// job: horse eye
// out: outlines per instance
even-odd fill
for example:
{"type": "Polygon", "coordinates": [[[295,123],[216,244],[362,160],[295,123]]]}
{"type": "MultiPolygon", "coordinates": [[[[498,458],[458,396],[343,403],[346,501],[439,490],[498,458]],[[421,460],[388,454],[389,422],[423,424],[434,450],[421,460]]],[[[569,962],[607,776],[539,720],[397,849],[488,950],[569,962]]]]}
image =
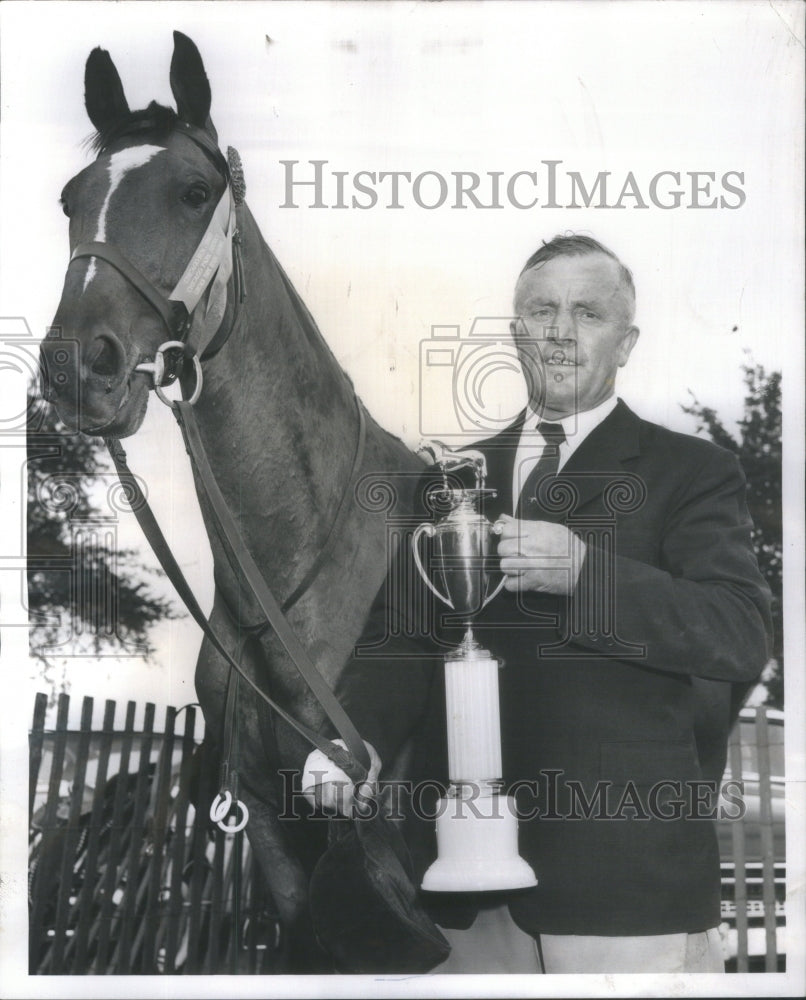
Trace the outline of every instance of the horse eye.
{"type": "Polygon", "coordinates": [[[197,208],[206,203],[209,197],[209,192],[207,188],[200,185],[192,187],[182,196],[182,200],[193,208],[197,208]]]}

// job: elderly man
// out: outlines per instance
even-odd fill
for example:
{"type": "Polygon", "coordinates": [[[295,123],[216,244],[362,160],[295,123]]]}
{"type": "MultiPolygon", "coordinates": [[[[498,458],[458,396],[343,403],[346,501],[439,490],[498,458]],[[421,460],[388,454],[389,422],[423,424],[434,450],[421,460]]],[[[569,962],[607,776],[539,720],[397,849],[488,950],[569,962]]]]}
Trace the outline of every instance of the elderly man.
{"type": "MultiPolygon", "coordinates": [[[[504,784],[535,790],[531,801],[521,798],[520,851],[538,875],[538,887],[506,893],[433,895],[434,914],[452,943],[453,955],[436,972],[681,972],[723,970],[718,932],[720,883],[713,786],[702,779],[721,772],[729,724],[729,690],[756,679],[768,657],[769,602],[751,545],[743,475],[734,456],[712,444],[641,420],[615,394],[616,377],[638,341],[632,276],[611,251],[587,236],[553,238],[529,259],[516,283],[512,329],[530,391],[529,407],[507,431],[473,446],[487,455],[488,483],[499,491],[486,513],[501,527],[498,553],[506,587],[478,617],[473,629],[479,641],[506,662],[500,676],[504,784]],[[727,694],[708,720],[709,760],[703,758],[701,684],[727,694]]],[[[400,599],[394,586],[380,593],[365,629],[365,651],[347,666],[339,693],[378,762],[391,759],[408,738],[413,746],[413,779],[445,776],[441,654],[461,636],[457,627],[430,627],[412,617],[423,602],[400,599]]],[[[434,838],[419,796],[419,813],[408,820],[410,844],[420,873],[434,856],[434,838]]],[[[334,803],[334,783],[318,789],[325,803],[334,803]]]]}

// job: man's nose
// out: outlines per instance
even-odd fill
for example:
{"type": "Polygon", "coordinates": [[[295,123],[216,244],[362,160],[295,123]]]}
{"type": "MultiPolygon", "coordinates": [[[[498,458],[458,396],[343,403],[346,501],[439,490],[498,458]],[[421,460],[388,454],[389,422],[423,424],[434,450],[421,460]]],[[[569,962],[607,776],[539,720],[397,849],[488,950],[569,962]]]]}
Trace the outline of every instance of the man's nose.
{"type": "Polygon", "coordinates": [[[555,323],[551,326],[546,328],[546,339],[551,342],[566,344],[575,342],[576,338],[576,330],[574,320],[572,315],[559,314],[555,319],[555,323]]]}

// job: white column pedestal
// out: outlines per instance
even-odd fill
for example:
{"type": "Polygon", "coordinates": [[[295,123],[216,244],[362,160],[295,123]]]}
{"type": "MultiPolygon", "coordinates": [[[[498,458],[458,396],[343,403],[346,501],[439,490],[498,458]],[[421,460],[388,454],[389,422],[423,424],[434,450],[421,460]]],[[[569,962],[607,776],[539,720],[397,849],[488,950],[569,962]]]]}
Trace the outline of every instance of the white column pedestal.
{"type": "Polygon", "coordinates": [[[518,854],[517,821],[514,798],[500,793],[498,787],[502,781],[501,741],[498,679],[499,661],[473,642],[469,631],[465,641],[454,654],[446,658],[445,671],[448,756],[451,788],[447,796],[440,799],[436,826],[438,857],[425,874],[422,889],[432,891],[471,891],[516,889],[537,885],[537,880],[531,868],[518,854]]]}

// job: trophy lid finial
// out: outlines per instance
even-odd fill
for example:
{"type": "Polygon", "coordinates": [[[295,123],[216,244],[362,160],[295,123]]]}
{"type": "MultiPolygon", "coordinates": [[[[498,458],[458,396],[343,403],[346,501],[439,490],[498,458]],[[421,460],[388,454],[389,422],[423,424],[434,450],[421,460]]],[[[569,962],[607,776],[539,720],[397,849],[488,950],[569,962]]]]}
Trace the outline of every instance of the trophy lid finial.
{"type": "Polygon", "coordinates": [[[443,476],[445,489],[448,489],[447,478],[448,473],[464,468],[473,468],[475,477],[475,488],[483,491],[487,474],[486,459],[482,452],[474,449],[454,450],[450,448],[442,442],[435,440],[423,440],[418,447],[417,453],[426,456],[430,456],[433,464],[441,469],[443,476]]]}

